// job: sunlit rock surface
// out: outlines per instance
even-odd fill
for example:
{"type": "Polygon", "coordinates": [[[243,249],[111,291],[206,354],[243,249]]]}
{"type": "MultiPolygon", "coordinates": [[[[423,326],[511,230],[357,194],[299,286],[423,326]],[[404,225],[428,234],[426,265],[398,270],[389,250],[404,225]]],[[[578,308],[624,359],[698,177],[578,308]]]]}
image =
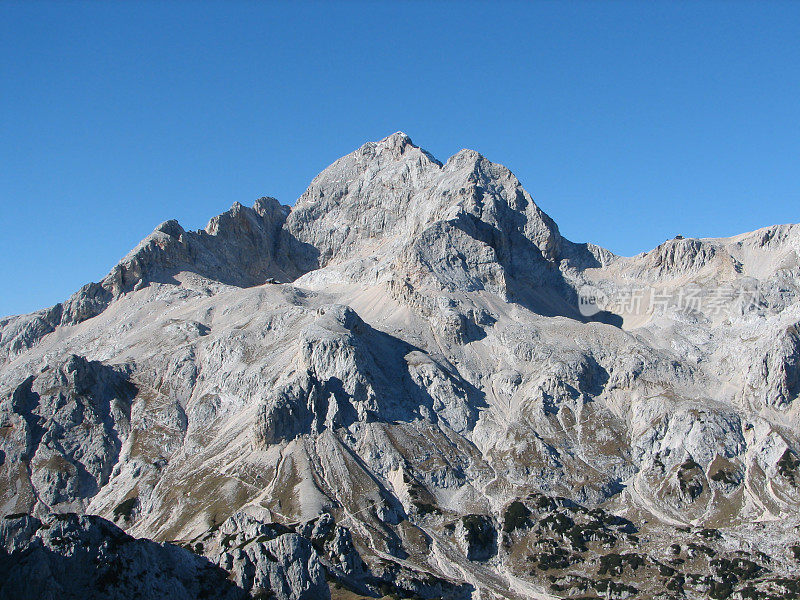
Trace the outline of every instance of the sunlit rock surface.
{"type": "Polygon", "coordinates": [[[214,597],[341,598],[375,597],[516,598],[587,597],[620,598],[796,598],[800,555],[800,447],[797,397],[800,392],[800,227],[784,224],[727,239],[674,239],[636,257],[619,257],[595,245],[570,243],[507,169],[465,149],[442,164],[400,132],[343,157],[317,176],[292,209],[265,197],[250,208],[236,204],[199,232],[186,232],[175,220],[162,223],[98,283],[87,284],[61,305],[0,321],[0,508],[4,550],[0,564],[10,576],[0,593],[15,599],[29,579],[36,597],[85,597],[101,583],[96,597],[202,597],[205,585],[222,586],[214,597]],[[89,566],[110,556],[120,565],[113,581],[89,566]]]}

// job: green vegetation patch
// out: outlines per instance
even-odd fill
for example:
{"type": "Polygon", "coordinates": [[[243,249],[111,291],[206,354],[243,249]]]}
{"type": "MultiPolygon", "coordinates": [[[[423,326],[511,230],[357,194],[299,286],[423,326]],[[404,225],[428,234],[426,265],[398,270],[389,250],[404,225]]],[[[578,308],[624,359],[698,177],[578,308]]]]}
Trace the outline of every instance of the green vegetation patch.
{"type": "Polygon", "coordinates": [[[134,509],[138,506],[139,502],[137,497],[131,497],[123,501],[114,508],[113,515],[115,521],[121,518],[128,520],[131,516],[134,509]]]}

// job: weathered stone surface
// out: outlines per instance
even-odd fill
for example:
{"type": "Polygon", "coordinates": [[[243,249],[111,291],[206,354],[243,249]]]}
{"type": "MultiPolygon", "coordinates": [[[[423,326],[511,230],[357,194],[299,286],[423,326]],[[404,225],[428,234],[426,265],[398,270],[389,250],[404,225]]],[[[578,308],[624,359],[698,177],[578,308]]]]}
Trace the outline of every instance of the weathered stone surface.
{"type": "MultiPolygon", "coordinates": [[[[174,220],[162,224],[103,278],[50,310],[0,320],[0,513],[70,511],[102,515],[142,537],[180,541],[230,572],[238,590],[293,599],[341,593],[520,598],[577,595],[637,598],[679,593],[691,598],[793,593],[795,527],[800,524],[800,374],[800,227],[776,226],[726,239],[673,239],[638,257],[619,257],[597,246],[569,242],[508,170],[467,149],[441,164],[400,132],[359,149],[322,171],[292,209],[262,198],[251,209],[237,204],[199,232],[187,232],[174,220]],[[680,546],[680,565],[670,549],[673,538],[680,546]],[[735,563],[737,551],[758,568],[735,563]]],[[[9,549],[37,535],[20,526],[9,549]]]]}
{"type": "Polygon", "coordinates": [[[152,599],[174,598],[187,600],[208,597],[233,600],[247,598],[247,594],[227,579],[227,573],[205,559],[177,546],[132,538],[112,524],[98,516],[50,515],[43,520],[27,516],[4,518],[0,523],[0,598],[11,600],[131,598],[152,599]]]}
{"type": "Polygon", "coordinates": [[[84,509],[90,500],[109,480],[130,427],[130,405],[138,390],[128,379],[129,373],[124,369],[110,367],[71,354],[64,361],[46,366],[40,373],[25,380],[0,400],[0,419],[5,434],[0,441],[6,459],[0,467],[0,478],[3,482],[3,506],[6,513],[84,509]]]}

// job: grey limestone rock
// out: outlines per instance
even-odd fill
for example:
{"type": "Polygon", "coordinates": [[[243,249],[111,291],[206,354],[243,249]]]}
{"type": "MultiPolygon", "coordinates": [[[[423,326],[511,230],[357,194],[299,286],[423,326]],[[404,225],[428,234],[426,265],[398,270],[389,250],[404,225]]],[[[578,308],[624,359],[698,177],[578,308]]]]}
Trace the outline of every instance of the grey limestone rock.
{"type": "MultiPolygon", "coordinates": [[[[391,595],[429,598],[678,597],[793,597],[797,595],[796,529],[800,524],[800,370],[800,228],[783,224],[725,239],[673,239],[632,258],[566,239],[509,170],[468,149],[441,163],[400,132],[341,157],[316,177],[292,209],[266,197],[249,207],[237,204],[195,233],[166,220],[105,276],[51,309],[0,320],[0,515],[33,514],[2,521],[4,570],[35,580],[40,597],[80,596],[76,587],[97,586],[90,562],[129,547],[149,593],[196,597],[224,572],[224,593],[288,599],[391,595]],[[100,516],[158,543],[128,538],[100,516]],[[80,575],[71,588],[64,574],[73,566],[80,575]],[[171,540],[194,551],[162,545],[171,540]]],[[[107,588],[121,595],[135,589],[126,562],[107,588]]],[[[23,579],[13,577],[1,589],[16,593],[23,579]]]]}

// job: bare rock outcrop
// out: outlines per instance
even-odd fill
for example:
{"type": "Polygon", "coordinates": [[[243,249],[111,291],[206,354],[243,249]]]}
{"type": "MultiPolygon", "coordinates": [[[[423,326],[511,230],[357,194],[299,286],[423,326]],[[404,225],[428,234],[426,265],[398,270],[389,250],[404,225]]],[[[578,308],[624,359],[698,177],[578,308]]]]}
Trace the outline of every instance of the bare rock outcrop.
{"type": "Polygon", "coordinates": [[[206,559],[177,546],[133,538],[100,517],[60,514],[47,516],[41,520],[28,516],[7,516],[0,523],[0,598],[11,600],[128,598],[159,599],[167,597],[185,600],[207,597],[235,600],[247,598],[247,594],[228,580],[227,573],[206,559]]]}

